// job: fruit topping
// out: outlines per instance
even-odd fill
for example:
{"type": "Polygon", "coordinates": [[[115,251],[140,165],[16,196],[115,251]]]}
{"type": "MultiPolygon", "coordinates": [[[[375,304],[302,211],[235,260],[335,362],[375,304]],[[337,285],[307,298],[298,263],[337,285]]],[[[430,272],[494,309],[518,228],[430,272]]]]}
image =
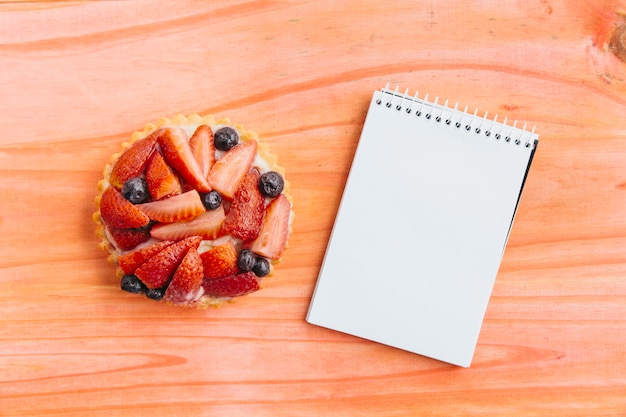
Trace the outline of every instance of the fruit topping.
{"type": "Polygon", "coordinates": [[[234,147],[239,141],[239,137],[238,133],[234,128],[230,127],[223,127],[215,132],[214,139],[214,144],[216,149],[223,151],[228,151],[234,147]]]}
{"type": "Polygon", "coordinates": [[[265,258],[260,256],[256,256],[255,262],[254,266],[252,270],[258,277],[262,277],[266,276],[270,273],[271,269],[269,261],[265,258]]]}
{"type": "Polygon", "coordinates": [[[236,274],[238,271],[238,258],[237,251],[232,241],[230,240],[220,245],[215,246],[207,251],[200,254],[204,270],[204,276],[211,279],[220,278],[227,276],[236,274]]]}
{"type": "Polygon", "coordinates": [[[254,240],[258,235],[262,224],[265,211],[265,200],[260,191],[257,185],[259,181],[260,175],[259,171],[253,167],[244,177],[235,193],[228,213],[222,227],[222,234],[229,234],[246,242],[254,240]]]}
{"type": "Polygon", "coordinates": [[[256,256],[251,250],[247,249],[243,249],[239,254],[237,262],[238,267],[242,271],[251,271],[254,267],[256,260],[256,256]]]}
{"type": "Polygon", "coordinates": [[[240,182],[249,170],[256,155],[257,146],[257,142],[253,140],[249,140],[241,143],[233,148],[222,156],[222,158],[215,162],[209,174],[209,181],[212,187],[221,193],[223,197],[232,198],[239,185],[240,182]]]}
{"type": "Polygon", "coordinates": [[[134,206],[148,217],[153,220],[164,223],[170,223],[192,219],[206,211],[198,193],[195,189],[171,197],[134,206]]]}
{"type": "Polygon", "coordinates": [[[143,292],[147,289],[142,282],[141,282],[137,276],[131,274],[127,274],[122,277],[120,284],[121,289],[134,294],[138,294],[143,292]]]}
{"type": "Polygon", "coordinates": [[[211,191],[211,187],[197,162],[185,132],[182,128],[173,128],[165,128],[159,137],[159,142],[164,158],[177,173],[193,188],[203,193],[211,191]]]}
{"type": "Polygon", "coordinates": [[[253,251],[258,254],[271,259],[279,259],[286,245],[289,233],[291,204],[283,193],[268,204],[262,226],[258,236],[250,248],[253,251]]]}
{"type": "Polygon", "coordinates": [[[189,141],[193,154],[199,166],[204,178],[207,178],[209,172],[215,161],[215,153],[213,133],[210,127],[206,125],[200,125],[196,130],[189,141]]]}
{"type": "Polygon", "coordinates": [[[165,291],[165,289],[161,288],[156,288],[152,289],[146,289],[145,293],[147,298],[157,301],[161,300],[163,298],[165,291]]]}
{"type": "Polygon", "coordinates": [[[155,152],[148,162],[146,169],[146,181],[149,194],[153,199],[158,200],[171,195],[179,194],[182,192],[182,188],[179,179],[172,171],[159,152],[155,152]]]}
{"type": "Polygon", "coordinates": [[[122,195],[129,201],[134,204],[138,204],[146,202],[150,196],[148,192],[148,186],[145,179],[141,177],[134,177],[124,182],[122,189],[122,195]]]}
{"type": "Polygon", "coordinates": [[[237,297],[252,293],[260,289],[258,278],[252,271],[246,272],[221,278],[213,279],[205,279],[202,285],[206,294],[217,297],[237,297]]]}
{"type": "Polygon", "coordinates": [[[259,277],[263,277],[269,274],[271,270],[271,266],[269,261],[265,258],[257,255],[252,251],[248,249],[243,249],[239,254],[237,262],[238,266],[241,271],[252,271],[259,277]]]}
{"type": "Polygon", "coordinates": [[[193,247],[197,248],[202,238],[198,236],[193,236],[172,244],[168,246],[142,264],[135,270],[135,274],[147,287],[152,289],[164,287],[170,280],[172,276],[182,261],[188,250],[193,247]]]}
{"type": "Polygon", "coordinates": [[[284,188],[284,179],[278,172],[274,171],[268,171],[261,175],[258,185],[260,190],[263,195],[272,198],[274,198],[281,194],[284,188]]]}
{"type": "Polygon", "coordinates": [[[113,187],[108,187],[102,194],[100,202],[100,211],[102,219],[110,228],[125,229],[140,228],[146,226],[150,222],[150,218],[129,201],[125,199],[121,193],[113,187]]]}
{"type": "Polygon", "coordinates": [[[198,296],[201,289],[201,285],[203,280],[203,267],[202,262],[196,248],[192,247],[187,252],[181,263],[175,272],[166,290],[163,298],[166,300],[176,304],[183,304],[192,301],[198,296]]]}
{"type": "Polygon", "coordinates": [[[213,190],[210,192],[202,195],[201,198],[204,205],[207,210],[215,210],[220,206],[222,202],[222,198],[219,192],[215,190],[213,190]]]}
{"type": "MultiPolygon", "coordinates": [[[[167,121],[159,122],[160,128],[128,145],[112,165],[105,168],[105,179],[99,187],[103,190],[99,198],[99,217],[93,217],[105,227],[98,230],[107,244],[106,248],[117,262],[121,289],[134,294],[143,294],[150,299],[190,307],[205,297],[215,297],[208,304],[219,304],[223,298],[239,297],[259,290],[262,278],[272,273],[273,264],[283,255],[290,229],[291,203],[284,193],[286,184],[279,168],[275,171],[262,167],[273,166],[273,159],[267,160],[258,152],[260,144],[227,122],[218,122],[217,129],[208,124],[198,125],[192,133],[195,117],[186,123],[177,118],[171,127],[167,121]]],[[[200,306],[208,305],[202,300],[200,306]]]]}
{"type": "Polygon", "coordinates": [[[151,238],[150,231],[150,227],[146,226],[138,229],[124,229],[108,228],[109,235],[111,236],[115,243],[116,247],[123,251],[133,250],[138,245],[147,241],[151,238]]]}
{"type": "Polygon", "coordinates": [[[153,226],[150,233],[154,237],[159,239],[174,240],[178,240],[187,237],[196,235],[211,240],[216,238],[220,230],[225,218],[225,213],[223,207],[212,211],[207,211],[188,221],[183,221],[171,223],[159,224],[153,226]]]}
{"type": "Polygon", "coordinates": [[[118,258],[118,262],[121,269],[125,274],[130,274],[134,273],[136,269],[146,261],[168,246],[175,242],[172,241],[164,240],[149,246],[141,248],[123,255],[118,258]]]}
{"type": "Polygon", "coordinates": [[[126,181],[139,175],[142,171],[147,161],[154,149],[161,130],[157,130],[148,136],[135,142],[120,155],[113,167],[108,181],[116,188],[121,189],[123,185],[126,181]]]}

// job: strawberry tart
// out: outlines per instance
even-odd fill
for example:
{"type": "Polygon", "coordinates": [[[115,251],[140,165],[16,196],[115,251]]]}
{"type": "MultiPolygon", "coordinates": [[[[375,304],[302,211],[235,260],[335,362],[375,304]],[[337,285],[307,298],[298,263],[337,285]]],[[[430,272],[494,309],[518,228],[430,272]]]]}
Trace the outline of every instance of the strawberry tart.
{"type": "Polygon", "coordinates": [[[217,120],[213,116],[179,115],[171,119],[163,118],[133,134],[130,141],[124,144],[122,152],[113,155],[103,172],[103,179],[98,183],[97,210],[94,215],[101,248],[108,252],[110,261],[116,264],[121,289],[174,305],[206,308],[260,290],[262,278],[270,275],[282,256],[291,230],[292,208],[283,169],[277,165],[277,160],[255,134],[225,119],[217,120]]]}

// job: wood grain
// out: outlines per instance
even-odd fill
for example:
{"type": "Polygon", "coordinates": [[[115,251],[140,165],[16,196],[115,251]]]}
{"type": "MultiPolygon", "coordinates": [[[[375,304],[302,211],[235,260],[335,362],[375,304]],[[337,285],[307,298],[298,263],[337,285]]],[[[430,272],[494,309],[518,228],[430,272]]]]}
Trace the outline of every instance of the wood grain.
{"type": "Polygon", "coordinates": [[[487,416],[626,416],[626,66],[611,35],[624,24],[625,4],[615,1],[588,2],[580,0],[418,2],[410,1],[159,1],[0,2],[0,177],[0,415],[129,416],[197,416],[220,415],[263,416],[487,416]],[[389,83],[415,89],[535,126],[541,141],[488,309],[472,368],[464,369],[306,324],[304,319],[372,91],[389,83]],[[226,116],[258,132],[278,155],[292,185],[296,214],[292,238],[283,263],[262,291],[223,308],[198,311],[165,307],[121,292],[103,252],[99,251],[91,217],[95,188],[105,163],[132,131],[161,116],[194,112],[226,116]]]}

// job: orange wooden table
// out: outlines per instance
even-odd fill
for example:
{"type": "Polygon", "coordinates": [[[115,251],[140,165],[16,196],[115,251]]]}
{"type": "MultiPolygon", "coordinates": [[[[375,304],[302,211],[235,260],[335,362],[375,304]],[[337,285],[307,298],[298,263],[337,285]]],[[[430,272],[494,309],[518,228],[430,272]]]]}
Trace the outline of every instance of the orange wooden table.
{"type": "Polygon", "coordinates": [[[86,2],[0,2],[0,346],[0,415],[129,416],[452,416],[626,416],[626,63],[623,4],[616,1],[539,0],[535,1],[225,1],[128,1],[86,2]],[[465,369],[306,324],[304,320],[372,91],[388,83],[436,95],[537,126],[541,141],[488,309],[471,369],[465,369]],[[281,265],[262,291],[219,309],[201,311],[172,308],[122,292],[93,232],[94,195],[104,164],[133,131],[161,116],[195,112],[226,116],[258,132],[278,155],[291,183],[296,213],[291,245],[281,265]]]}

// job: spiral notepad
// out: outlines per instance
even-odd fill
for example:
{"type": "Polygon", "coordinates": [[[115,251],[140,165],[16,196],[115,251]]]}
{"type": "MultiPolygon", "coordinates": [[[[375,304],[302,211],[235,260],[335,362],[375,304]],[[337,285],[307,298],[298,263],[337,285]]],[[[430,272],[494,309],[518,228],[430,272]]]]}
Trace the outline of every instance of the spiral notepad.
{"type": "Polygon", "coordinates": [[[307,316],[307,322],[462,366],[470,366],[483,319],[513,222],[516,210],[538,141],[538,134],[502,120],[472,113],[425,98],[384,88],[373,95],[307,316]]]}

